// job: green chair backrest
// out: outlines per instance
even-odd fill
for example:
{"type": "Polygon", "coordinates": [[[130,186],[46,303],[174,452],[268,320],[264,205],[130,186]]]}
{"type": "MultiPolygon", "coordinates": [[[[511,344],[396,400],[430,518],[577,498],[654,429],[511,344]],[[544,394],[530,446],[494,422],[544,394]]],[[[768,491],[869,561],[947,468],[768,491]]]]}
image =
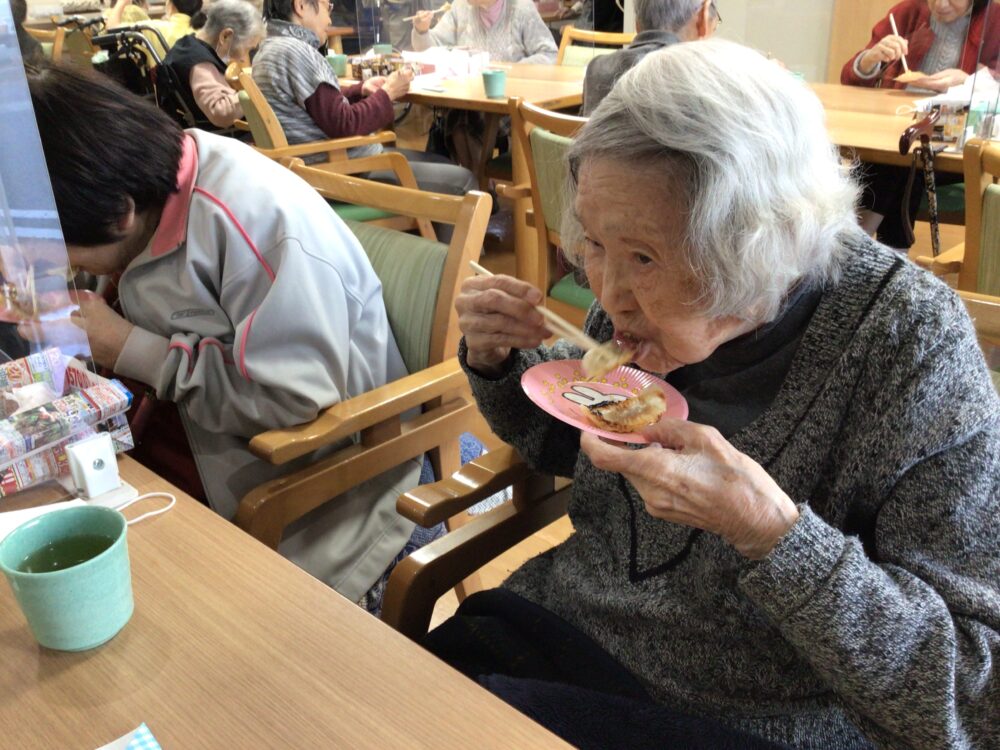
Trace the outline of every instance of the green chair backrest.
{"type": "Polygon", "coordinates": [[[249,96],[245,91],[240,91],[238,95],[243,113],[251,132],[255,145],[260,148],[270,149],[275,148],[275,145],[267,133],[267,129],[257,109],[253,106],[249,96]]]}
{"type": "Polygon", "coordinates": [[[380,226],[348,220],[346,224],[358,238],[382,284],[384,300],[391,328],[407,369],[412,374],[428,367],[430,344],[438,295],[448,253],[448,245],[380,226]]]}
{"type": "Polygon", "coordinates": [[[996,296],[1000,296],[1000,184],[988,185],[983,197],[981,236],[977,289],[978,293],[996,296]]]}
{"type": "Polygon", "coordinates": [[[538,185],[544,221],[547,228],[552,231],[559,232],[565,206],[567,173],[568,168],[566,155],[573,140],[536,126],[530,131],[529,138],[538,185]]]}
{"type": "Polygon", "coordinates": [[[565,66],[584,67],[593,59],[598,56],[609,54],[618,50],[618,48],[598,47],[590,45],[581,45],[571,44],[565,48],[561,65],[565,66]]]}

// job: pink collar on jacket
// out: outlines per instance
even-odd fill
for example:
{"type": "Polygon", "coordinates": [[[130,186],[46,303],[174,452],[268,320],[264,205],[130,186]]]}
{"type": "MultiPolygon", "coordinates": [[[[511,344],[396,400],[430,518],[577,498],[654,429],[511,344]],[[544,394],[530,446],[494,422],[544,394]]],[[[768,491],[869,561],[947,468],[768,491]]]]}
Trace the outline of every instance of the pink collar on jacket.
{"type": "Polygon", "coordinates": [[[151,242],[150,253],[153,258],[159,257],[173,250],[183,243],[186,237],[188,216],[198,170],[198,157],[196,144],[192,136],[185,133],[182,144],[182,154],[177,175],[177,191],[169,196],[164,206],[158,226],[151,242]]]}

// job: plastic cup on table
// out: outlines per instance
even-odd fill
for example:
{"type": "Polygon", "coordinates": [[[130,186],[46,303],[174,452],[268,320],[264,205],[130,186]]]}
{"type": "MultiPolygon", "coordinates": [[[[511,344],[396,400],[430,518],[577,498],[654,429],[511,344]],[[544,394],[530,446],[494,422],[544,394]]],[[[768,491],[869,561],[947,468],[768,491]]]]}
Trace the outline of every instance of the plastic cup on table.
{"type": "Polygon", "coordinates": [[[338,77],[345,77],[347,72],[347,66],[348,58],[346,54],[328,54],[327,60],[333,71],[338,77]]]}
{"type": "Polygon", "coordinates": [[[484,88],[487,98],[503,98],[505,95],[506,75],[506,70],[496,69],[485,69],[482,73],[484,88]]]}

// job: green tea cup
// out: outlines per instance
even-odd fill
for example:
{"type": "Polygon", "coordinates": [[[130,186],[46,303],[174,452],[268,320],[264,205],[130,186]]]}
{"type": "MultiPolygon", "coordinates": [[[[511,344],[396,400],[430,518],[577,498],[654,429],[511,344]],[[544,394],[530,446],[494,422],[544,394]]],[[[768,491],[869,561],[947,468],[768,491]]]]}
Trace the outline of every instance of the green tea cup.
{"type": "Polygon", "coordinates": [[[327,60],[333,71],[338,77],[345,77],[347,72],[347,66],[348,58],[346,54],[328,54],[327,60]]]}
{"type": "Polygon", "coordinates": [[[127,522],[120,512],[102,506],[82,506],[53,511],[30,520],[18,527],[0,542],[0,569],[8,580],[36,641],[48,648],[67,651],[82,651],[102,645],[118,633],[130,619],[134,608],[126,536],[127,522]]]}
{"type": "Polygon", "coordinates": [[[506,71],[498,69],[485,69],[482,73],[485,94],[489,98],[503,98],[505,94],[506,76],[506,71]]]}

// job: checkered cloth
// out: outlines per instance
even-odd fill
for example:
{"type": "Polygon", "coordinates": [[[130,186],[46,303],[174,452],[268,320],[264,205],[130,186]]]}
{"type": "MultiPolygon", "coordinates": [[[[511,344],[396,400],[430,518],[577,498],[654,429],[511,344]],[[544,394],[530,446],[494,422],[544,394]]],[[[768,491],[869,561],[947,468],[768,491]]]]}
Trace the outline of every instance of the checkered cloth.
{"type": "Polygon", "coordinates": [[[143,723],[135,731],[132,738],[127,747],[127,750],[161,750],[161,747],[145,723],[143,723]]]}

